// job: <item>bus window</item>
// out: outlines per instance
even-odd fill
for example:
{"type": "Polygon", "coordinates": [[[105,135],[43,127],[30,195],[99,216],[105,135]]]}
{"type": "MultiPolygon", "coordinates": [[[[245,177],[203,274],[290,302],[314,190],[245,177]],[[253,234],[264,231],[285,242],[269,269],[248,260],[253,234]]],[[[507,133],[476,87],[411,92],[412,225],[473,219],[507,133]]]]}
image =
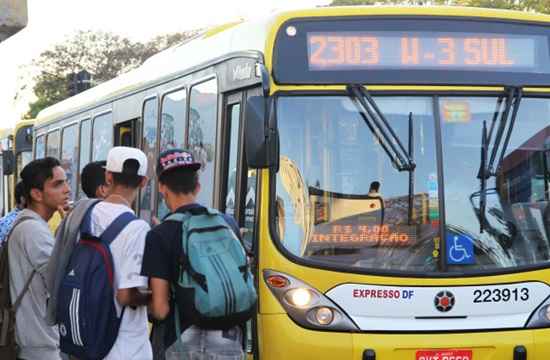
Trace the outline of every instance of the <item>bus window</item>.
{"type": "Polygon", "coordinates": [[[37,159],[45,157],[46,150],[45,141],[45,135],[41,135],[37,137],[36,142],[35,158],[37,159]]]}
{"type": "Polygon", "coordinates": [[[225,203],[225,213],[235,216],[236,206],[236,195],[238,191],[237,186],[237,169],[238,161],[239,139],[240,112],[241,104],[239,103],[230,106],[228,110],[229,117],[228,126],[230,127],[228,143],[229,151],[229,158],[227,172],[227,189],[225,203]]]}
{"type": "Polygon", "coordinates": [[[115,142],[114,146],[136,147],[136,129],[135,129],[138,119],[134,119],[125,122],[117,124],[115,128],[115,142]]]}
{"type": "Polygon", "coordinates": [[[440,102],[444,170],[445,178],[445,198],[446,208],[446,239],[458,239],[459,245],[470,244],[474,251],[469,251],[468,257],[456,249],[456,243],[448,241],[448,254],[447,261],[451,270],[472,271],[548,263],[550,259],[550,229],[549,222],[550,210],[549,177],[547,173],[544,154],[550,141],[550,100],[523,97],[501,164],[499,159],[508,130],[503,131],[499,147],[495,146],[504,105],[498,107],[498,97],[441,97],[440,102]],[[489,137],[487,163],[491,159],[494,147],[498,149],[492,171],[495,175],[487,177],[485,195],[481,197],[480,180],[477,175],[480,169],[481,137],[484,122],[488,132],[493,134],[489,137]],[[492,121],[497,107],[497,121],[492,121]],[[481,206],[482,198],[485,204],[483,212],[481,206]]]}
{"type": "Polygon", "coordinates": [[[187,99],[186,89],[180,89],[180,90],[167,94],[163,97],[162,104],[161,125],[160,148],[160,152],[173,148],[183,148],[184,144],[186,124],[186,97],[187,99]]]}
{"type": "Polygon", "coordinates": [[[60,137],[59,130],[57,130],[47,134],[46,149],[46,156],[52,157],[59,158],[60,141],[60,137]]]}
{"type": "Polygon", "coordinates": [[[198,202],[212,207],[214,176],[214,159],[216,135],[217,103],[217,83],[216,79],[212,79],[194,86],[191,90],[190,101],[188,142],[190,150],[192,150],[196,159],[201,162],[200,177],[202,191],[198,195],[198,202]]]}
{"type": "Polygon", "coordinates": [[[437,258],[433,256],[439,236],[439,222],[436,161],[435,132],[432,99],[427,97],[378,97],[376,102],[399,138],[406,144],[409,137],[409,115],[413,114],[413,134],[416,163],[412,209],[412,217],[409,219],[409,174],[397,170],[384,150],[379,139],[367,125],[352,100],[345,96],[294,96],[279,98],[277,111],[280,139],[280,169],[277,175],[275,226],[283,246],[293,255],[333,265],[372,270],[437,271],[437,258]],[[372,188],[379,190],[374,196],[372,188]]]}
{"type": "Polygon", "coordinates": [[[77,129],[78,131],[77,124],[74,124],[63,129],[62,136],[61,163],[61,165],[65,171],[71,191],[71,198],[74,199],[75,197],[77,186],[77,157],[78,152],[77,143],[78,138],[77,129]]]}
{"type": "Polygon", "coordinates": [[[92,139],[93,143],[92,156],[92,161],[106,160],[108,152],[113,146],[113,134],[112,113],[107,113],[98,116],[94,118],[93,127],[93,135],[92,139]]]}
{"type": "Polygon", "coordinates": [[[147,176],[149,180],[146,185],[141,191],[140,198],[140,217],[150,222],[154,209],[156,188],[156,175],[154,171],[154,167],[156,163],[156,157],[155,155],[157,139],[157,125],[158,103],[156,98],[147,100],[144,104],[142,119],[143,119],[142,142],[141,144],[143,152],[146,154],[148,162],[147,176]]]}
{"type": "Polygon", "coordinates": [[[32,126],[28,126],[23,125],[16,131],[14,145],[14,150],[16,158],[16,166],[15,170],[16,178],[17,183],[20,179],[20,173],[24,166],[26,166],[32,159],[32,126]]]}
{"type": "MultiPolygon", "coordinates": [[[[91,134],[91,119],[86,119],[81,122],[80,127],[80,145],[79,170],[79,174],[81,174],[83,169],[90,161],[91,134]]],[[[80,187],[77,185],[78,191],[77,199],[80,199],[84,195],[80,187]]]]}
{"type": "MultiPolygon", "coordinates": [[[[187,96],[186,89],[184,88],[167,94],[163,97],[162,104],[162,110],[160,122],[160,127],[161,131],[159,152],[174,148],[181,148],[186,147],[184,143],[186,127],[186,114],[187,106],[186,102],[187,96]]],[[[163,218],[169,211],[161,194],[159,194],[157,214],[157,218],[163,218]]]]}

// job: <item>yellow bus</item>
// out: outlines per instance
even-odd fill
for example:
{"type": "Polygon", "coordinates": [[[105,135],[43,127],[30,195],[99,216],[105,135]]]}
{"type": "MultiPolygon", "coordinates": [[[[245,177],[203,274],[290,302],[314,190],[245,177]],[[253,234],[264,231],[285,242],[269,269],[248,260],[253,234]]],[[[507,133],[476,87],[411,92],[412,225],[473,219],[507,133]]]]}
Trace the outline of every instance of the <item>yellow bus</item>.
{"type": "Polygon", "coordinates": [[[4,167],[10,167],[10,160],[13,159],[4,153],[11,149],[11,146],[13,129],[9,128],[0,129],[0,155],[1,159],[0,164],[0,176],[1,174],[0,183],[0,216],[4,216],[6,214],[9,207],[8,204],[8,197],[7,176],[4,175],[4,167]]]}
{"type": "Polygon", "coordinates": [[[0,186],[2,189],[2,210],[6,213],[12,209],[15,205],[14,192],[15,185],[20,179],[19,173],[26,164],[32,160],[32,148],[33,144],[32,137],[32,129],[34,120],[22,120],[17,122],[14,129],[7,130],[0,135],[0,142],[2,149],[2,177],[0,186]]]}
{"type": "Polygon", "coordinates": [[[156,188],[153,165],[158,152],[173,147],[190,147],[203,163],[201,171],[202,192],[199,201],[233,215],[245,232],[244,240],[253,260],[259,294],[258,313],[250,328],[249,356],[258,359],[394,359],[429,360],[550,359],[550,230],[549,226],[550,108],[550,17],[531,13],[461,8],[429,7],[335,7],[277,13],[263,19],[215,29],[190,42],[154,56],[138,69],[40,112],[34,130],[34,157],[59,156],[69,175],[75,197],[79,197],[78,174],[86,162],[105,159],[109,147],[120,144],[142,148],[148,156],[150,182],[135,205],[142,218],[167,214],[156,188]]]}

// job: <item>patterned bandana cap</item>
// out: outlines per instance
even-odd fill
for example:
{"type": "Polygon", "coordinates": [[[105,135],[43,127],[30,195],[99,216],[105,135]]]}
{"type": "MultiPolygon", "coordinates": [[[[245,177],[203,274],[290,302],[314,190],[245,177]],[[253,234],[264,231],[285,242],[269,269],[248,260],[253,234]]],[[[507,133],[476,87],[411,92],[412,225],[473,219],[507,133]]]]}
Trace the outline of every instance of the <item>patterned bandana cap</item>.
{"type": "Polygon", "coordinates": [[[191,151],[186,150],[182,149],[171,149],[161,153],[158,160],[157,165],[156,172],[159,177],[164,171],[175,168],[181,167],[185,167],[197,171],[201,166],[200,162],[196,162],[191,151]]]}

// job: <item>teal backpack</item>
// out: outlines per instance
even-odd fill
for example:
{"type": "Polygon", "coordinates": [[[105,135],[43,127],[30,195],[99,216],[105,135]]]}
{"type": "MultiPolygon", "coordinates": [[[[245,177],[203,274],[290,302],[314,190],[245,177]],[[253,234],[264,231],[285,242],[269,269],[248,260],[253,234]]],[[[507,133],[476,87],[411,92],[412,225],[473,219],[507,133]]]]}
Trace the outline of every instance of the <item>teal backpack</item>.
{"type": "MultiPolygon", "coordinates": [[[[177,221],[182,223],[182,246],[183,252],[179,262],[178,280],[174,290],[177,304],[175,314],[177,320],[180,311],[185,312],[191,319],[194,325],[207,329],[227,329],[244,323],[251,318],[255,311],[257,296],[252,275],[250,271],[243,246],[226,221],[217,210],[206,208],[199,208],[183,213],[174,213],[167,217],[166,221],[177,221]],[[191,310],[187,305],[179,310],[178,294],[183,290],[188,293],[192,288],[193,299],[186,301],[191,303],[191,310]]],[[[180,322],[176,321],[177,329],[180,322]]]]}

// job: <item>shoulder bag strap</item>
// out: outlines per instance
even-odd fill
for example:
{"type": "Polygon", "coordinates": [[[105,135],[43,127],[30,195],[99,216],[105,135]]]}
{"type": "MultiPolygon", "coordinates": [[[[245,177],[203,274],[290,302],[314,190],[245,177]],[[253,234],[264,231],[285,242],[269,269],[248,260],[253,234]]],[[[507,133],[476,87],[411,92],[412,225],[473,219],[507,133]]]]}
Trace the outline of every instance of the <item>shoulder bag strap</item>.
{"type": "MultiPolygon", "coordinates": [[[[33,269],[26,282],[21,293],[18,296],[16,300],[12,306],[14,313],[16,312],[24,296],[28,290],[30,286],[32,280],[36,271],[33,266],[33,269]]],[[[5,246],[8,246],[10,237],[14,230],[16,226],[22,223],[27,220],[31,220],[35,218],[29,216],[24,216],[17,220],[17,221],[12,227],[6,238],[5,246]]],[[[9,270],[9,255],[8,258],[8,272],[9,270]]],[[[6,251],[10,250],[6,247],[6,251]]]]}
{"type": "Polygon", "coordinates": [[[24,296],[28,290],[30,286],[32,280],[36,272],[36,271],[33,267],[33,269],[29,277],[26,282],[22,291],[16,300],[12,307],[14,312],[16,312],[21,303],[24,296]]]}

